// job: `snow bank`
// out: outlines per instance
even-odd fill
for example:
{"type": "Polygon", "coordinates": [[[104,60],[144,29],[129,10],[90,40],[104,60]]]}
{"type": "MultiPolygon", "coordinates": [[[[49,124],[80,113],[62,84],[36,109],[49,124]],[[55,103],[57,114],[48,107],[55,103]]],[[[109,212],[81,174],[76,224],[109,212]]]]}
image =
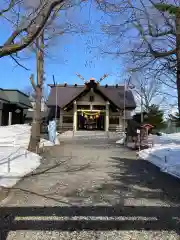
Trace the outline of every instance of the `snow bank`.
{"type": "MultiPolygon", "coordinates": [[[[40,164],[41,157],[38,155],[27,150],[28,145],[30,137],[31,126],[25,124],[23,125],[0,126],[0,186],[5,187],[11,187],[17,183],[22,177],[28,174],[37,168],[40,164]]],[[[45,139],[41,139],[40,146],[52,146],[53,144],[45,139]]]]}
{"type": "Polygon", "coordinates": [[[154,146],[151,148],[143,150],[138,153],[140,158],[144,159],[152,163],[158,167],[160,168],[160,170],[176,177],[180,178],[180,163],[179,159],[180,153],[180,133],[175,133],[177,134],[165,134],[161,136],[153,136],[153,138],[154,146]]]}
{"type": "MultiPolygon", "coordinates": [[[[3,146],[22,147],[27,148],[29,143],[30,138],[31,126],[27,125],[28,124],[20,125],[20,124],[18,125],[4,126],[0,126],[0,147],[3,146]]],[[[51,142],[41,138],[40,147],[45,146],[51,146],[53,145],[51,142]]]]}
{"type": "Polygon", "coordinates": [[[30,152],[23,148],[15,147],[14,148],[10,147],[0,147],[0,186],[5,187],[11,187],[17,183],[20,179],[31,172],[37,168],[40,164],[41,157],[38,155],[34,153],[30,152]]]}

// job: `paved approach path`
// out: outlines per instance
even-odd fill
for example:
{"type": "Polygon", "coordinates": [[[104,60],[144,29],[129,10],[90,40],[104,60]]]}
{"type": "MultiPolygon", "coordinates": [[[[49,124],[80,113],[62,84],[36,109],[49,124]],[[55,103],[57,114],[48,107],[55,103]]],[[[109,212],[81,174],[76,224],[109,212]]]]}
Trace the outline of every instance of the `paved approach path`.
{"type": "Polygon", "coordinates": [[[0,227],[1,231],[0,240],[64,240],[77,239],[90,240],[101,239],[99,240],[134,239],[180,239],[179,233],[180,199],[180,181],[160,172],[156,167],[144,161],[136,159],[135,153],[115,144],[115,140],[102,138],[92,139],[74,140],[68,140],[60,146],[49,148],[44,154],[45,157],[41,166],[37,171],[20,182],[12,189],[8,199],[1,207],[0,213],[1,217],[0,227]]]}

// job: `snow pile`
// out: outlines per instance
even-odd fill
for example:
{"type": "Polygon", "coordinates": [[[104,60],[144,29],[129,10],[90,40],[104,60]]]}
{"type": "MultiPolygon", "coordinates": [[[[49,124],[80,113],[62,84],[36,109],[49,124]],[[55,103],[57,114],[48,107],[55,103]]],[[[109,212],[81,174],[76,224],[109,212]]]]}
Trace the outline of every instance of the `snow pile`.
{"type": "Polygon", "coordinates": [[[154,144],[164,144],[162,145],[169,144],[180,144],[180,133],[175,133],[171,134],[164,134],[161,136],[157,136],[153,135],[153,140],[154,144]]]}
{"type": "MultiPolygon", "coordinates": [[[[27,148],[29,143],[30,138],[31,126],[30,126],[26,124],[22,125],[18,124],[17,125],[5,126],[0,126],[0,147],[3,146],[22,147],[27,148]]],[[[41,138],[40,147],[45,146],[51,146],[53,145],[51,142],[41,138]]]]}
{"type": "MultiPolygon", "coordinates": [[[[25,124],[23,125],[0,126],[0,186],[7,187],[11,187],[17,183],[22,177],[28,174],[37,168],[40,164],[41,157],[38,155],[27,150],[28,145],[30,137],[31,126],[25,124]]],[[[40,146],[52,146],[53,144],[45,139],[41,139],[40,146]]]]}
{"type": "Polygon", "coordinates": [[[143,150],[138,153],[140,158],[144,159],[152,163],[158,167],[160,168],[160,170],[176,177],[180,178],[180,163],[179,159],[180,153],[180,133],[175,133],[177,134],[165,134],[161,136],[153,136],[153,140],[154,144],[152,148],[147,149],[143,150]]]}
{"type": "Polygon", "coordinates": [[[20,179],[34,170],[38,167],[39,167],[41,158],[40,156],[34,153],[30,152],[23,148],[17,147],[11,148],[13,147],[0,147],[0,186],[5,187],[11,187],[15,185],[20,179]]]}
{"type": "Polygon", "coordinates": [[[121,137],[120,140],[117,140],[116,143],[122,145],[125,143],[126,136],[124,132],[123,132],[121,137]]]}

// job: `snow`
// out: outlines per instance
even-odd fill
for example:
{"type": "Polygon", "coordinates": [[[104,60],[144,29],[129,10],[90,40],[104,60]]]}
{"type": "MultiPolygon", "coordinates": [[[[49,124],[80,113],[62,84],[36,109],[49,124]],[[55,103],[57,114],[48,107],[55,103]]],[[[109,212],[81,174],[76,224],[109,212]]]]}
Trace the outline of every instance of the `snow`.
{"type": "Polygon", "coordinates": [[[122,145],[124,144],[126,136],[124,132],[121,134],[121,136],[120,140],[117,140],[116,143],[122,145]]]}
{"type": "Polygon", "coordinates": [[[153,140],[153,147],[143,150],[142,150],[138,153],[139,157],[150,162],[160,168],[160,170],[176,177],[180,178],[180,163],[179,159],[180,153],[180,133],[176,133],[174,134],[164,134],[161,136],[150,136],[153,140]]]}
{"type": "MultiPolygon", "coordinates": [[[[31,126],[25,124],[23,125],[0,126],[0,187],[7,187],[9,188],[15,185],[21,178],[35,170],[40,164],[41,158],[40,156],[27,150],[28,145],[30,137],[31,126]]],[[[45,139],[41,139],[40,147],[45,146],[52,146],[53,144],[45,139]]]]}
{"type": "Polygon", "coordinates": [[[11,148],[13,147],[0,147],[0,186],[3,187],[8,187],[8,188],[13,186],[23,177],[31,172],[37,168],[40,164],[41,157],[38,155],[34,153],[28,151],[24,148],[17,147],[11,148]]]}
{"type": "MultiPolygon", "coordinates": [[[[4,126],[0,126],[0,147],[3,146],[22,147],[27,148],[29,143],[31,128],[32,127],[27,124],[21,124],[23,125],[18,124],[16,125],[4,126]]],[[[54,144],[44,139],[41,139],[40,146],[41,147],[44,145],[48,146],[52,146],[54,144]]]]}

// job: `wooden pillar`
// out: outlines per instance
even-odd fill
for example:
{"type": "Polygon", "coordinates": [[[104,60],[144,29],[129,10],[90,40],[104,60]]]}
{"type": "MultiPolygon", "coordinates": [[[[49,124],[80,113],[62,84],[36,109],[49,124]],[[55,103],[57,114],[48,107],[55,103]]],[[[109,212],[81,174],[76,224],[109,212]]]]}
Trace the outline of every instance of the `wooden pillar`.
{"type": "Polygon", "coordinates": [[[59,116],[59,122],[60,130],[62,130],[63,124],[63,113],[61,109],[59,109],[60,115],[59,113],[60,118],[59,116]]]}
{"type": "Polygon", "coordinates": [[[122,111],[120,111],[119,120],[119,127],[121,134],[123,131],[123,115],[122,111]]]}
{"type": "Polygon", "coordinates": [[[106,102],[106,111],[105,124],[105,131],[108,132],[109,130],[109,102],[106,102]]]}
{"type": "Polygon", "coordinates": [[[75,100],[73,106],[74,104],[73,108],[74,110],[73,121],[73,131],[76,132],[77,130],[77,104],[75,100]]]}

